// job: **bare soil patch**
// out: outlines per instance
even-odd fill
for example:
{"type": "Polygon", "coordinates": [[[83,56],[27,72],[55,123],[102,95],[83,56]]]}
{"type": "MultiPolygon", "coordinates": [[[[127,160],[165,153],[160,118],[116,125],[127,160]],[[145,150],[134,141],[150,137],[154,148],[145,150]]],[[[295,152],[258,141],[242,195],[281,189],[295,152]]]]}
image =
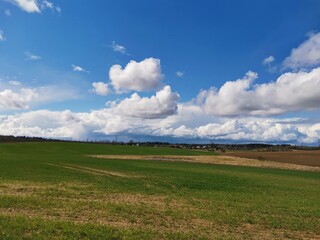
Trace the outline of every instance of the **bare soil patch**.
{"type": "Polygon", "coordinates": [[[250,158],[235,156],[225,156],[227,155],[219,156],[184,156],[168,155],[164,156],[156,155],[91,155],[91,157],[94,157],[108,159],[136,160],[144,160],[167,161],[174,161],[193,162],[200,163],[219,164],[224,165],[245,166],[258,167],[273,168],[288,169],[306,171],[320,171],[320,166],[309,166],[301,165],[285,162],[281,162],[266,160],[258,160],[258,158],[250,158]]]}
{"type": "Polygon", "coordinates": [[[318,151],[295,151],[273,152],[260,152],[246,151],[248,152],[243,151],[226,153],[223,155],[245,158],[255,159],[260,160],[264,160],[282,163],[287,163],[299,165],[316,167],[320,167],[320,151],[316,150],[318,151]]]}

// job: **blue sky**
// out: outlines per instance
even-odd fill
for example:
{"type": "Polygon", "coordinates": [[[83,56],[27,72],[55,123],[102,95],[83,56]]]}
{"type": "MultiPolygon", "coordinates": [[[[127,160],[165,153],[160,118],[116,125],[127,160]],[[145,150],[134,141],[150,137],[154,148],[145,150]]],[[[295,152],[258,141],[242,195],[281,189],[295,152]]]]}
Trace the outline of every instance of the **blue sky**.
{"type": "Polygon", "coordinates": [[[111,138],[118,134],[124,141],[132,138],[147,139],[166,139],[170,141],[207,141],[254,142],[258,141],[277,143],[315,144],[320,136],[320,34],[319,1],[204,1],[146,1],[108,1],[6,0],[0,0],[0,103],[0,134],[37,136],[80,139],[95,138],[111,138]]]}

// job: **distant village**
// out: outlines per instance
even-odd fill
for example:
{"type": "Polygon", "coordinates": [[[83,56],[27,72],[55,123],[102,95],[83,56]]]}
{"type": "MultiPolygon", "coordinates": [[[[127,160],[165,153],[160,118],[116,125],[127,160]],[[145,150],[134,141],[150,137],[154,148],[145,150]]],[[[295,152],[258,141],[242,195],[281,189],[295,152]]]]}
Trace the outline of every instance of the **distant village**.
{"type": "Polygon", "coordinates": [[[192,149],[202,151],[224,152],[231,151],[283,151],[306,150],[320,150],[320,144],[316,147],[305,146],[301,146],[286,144],[273,144],[255,143],[235,144],[221,143],[217,143],[211,142],[207,144],[189,144],[183,143],[179,144],[175,144],[167,142],[138,142],[133,140],[126,142],[110,141],[106,140],[98,141],[79,141],[69,140],[53,139],[36,137],[16,136],[0,136],[0,143],[30,142],[77,142],[82,143],[103,144],[124,145],[129,146],[133,146],[140,147],[138,146],[151,147],[167,147],[185,149],[192,149]]]}

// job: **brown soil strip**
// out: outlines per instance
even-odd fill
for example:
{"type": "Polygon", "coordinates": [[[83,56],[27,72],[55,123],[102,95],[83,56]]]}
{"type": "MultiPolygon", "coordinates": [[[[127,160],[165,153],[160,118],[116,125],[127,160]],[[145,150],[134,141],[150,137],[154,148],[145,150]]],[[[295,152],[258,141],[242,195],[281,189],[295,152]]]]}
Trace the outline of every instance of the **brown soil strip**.
{"type": "Polygon", "coordinates": [[[287,163],[302,165],[307,166],[320,167],[320,151],[316,150],[312,151],[293,151],[273,152],[269,152],[247,151],[240,151],[228,152],[223,155],[229,156],[232,156],[245,158],[256,159],[287,163]]]}
{"type": "Polygon", "coordinates": [[[309,171],[320,171],[320,167],[304,166],[296,164],[270,161],[253,159],[246,158],[233,156],[182,156],[168,155],[164,156],[156,155],[91,155],[90,157],[109,159],[135,160],[147,160],[170,161],[174,161],[193,162],[200,163],[219,164],[224,165],[245,166],[256,167],[271,168],[290,169],[294,170],[309,171]]]}

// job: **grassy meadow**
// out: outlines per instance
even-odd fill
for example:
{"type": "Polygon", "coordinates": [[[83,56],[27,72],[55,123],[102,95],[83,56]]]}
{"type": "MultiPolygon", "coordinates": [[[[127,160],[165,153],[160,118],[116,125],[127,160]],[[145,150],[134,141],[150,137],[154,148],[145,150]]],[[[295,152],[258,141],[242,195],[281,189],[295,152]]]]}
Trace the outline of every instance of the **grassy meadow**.
{"type": "Polygon", "coordinates": [[[122,239],[320,239],[320,173],[286,170],[182,162],[103,159],[88,157],[95,154],[126,155],[209,155],[213,153],[179,149],[123,146],[98,144],[66,143],[16,143],[0,144],[0,240],[11,239],[122,239]]]}

